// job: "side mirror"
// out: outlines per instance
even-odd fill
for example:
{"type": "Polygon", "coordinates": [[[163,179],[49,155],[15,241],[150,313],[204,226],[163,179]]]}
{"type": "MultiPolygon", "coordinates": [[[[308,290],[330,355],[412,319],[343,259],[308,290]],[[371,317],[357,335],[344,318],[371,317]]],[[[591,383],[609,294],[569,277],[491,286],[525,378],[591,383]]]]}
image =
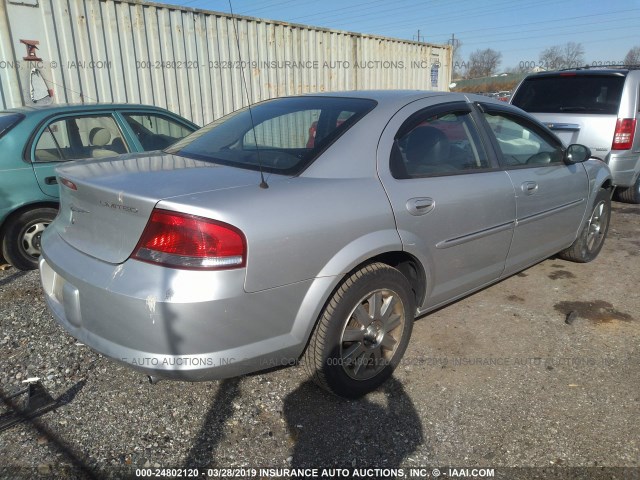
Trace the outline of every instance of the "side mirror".
{"type": "Polygon", "coordinates": [[[583,145],[579,144],[571,144],[565,152],[565,163],[570,164],[580,163],[588,160],[591,156],[591,150],[587,147],[583,145]]]}

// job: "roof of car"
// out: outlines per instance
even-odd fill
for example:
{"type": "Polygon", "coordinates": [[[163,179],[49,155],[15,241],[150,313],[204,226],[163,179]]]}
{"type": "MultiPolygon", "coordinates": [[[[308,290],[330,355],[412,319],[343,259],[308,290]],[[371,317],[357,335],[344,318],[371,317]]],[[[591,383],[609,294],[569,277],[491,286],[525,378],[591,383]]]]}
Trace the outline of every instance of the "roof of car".
{"type": "Polygon", "coordinates": [[[309,93],[304,96],[322,96],[354,98],[366,98],[381,101],[405,100],[415,98],[424,98],[445,95],[449,92],[413,90],[352,90],[348,91],[331,92],[309,93]]]}
{"type": "MultiPolygon", "coordinates": [[[[317,96],[370,99],[376,101],[378,105],[390,108],[400,108],[407,104],[420,99],[448,96],[451,101],[462,101],[466,99],[491,103],[503,103],[486,97],[460,92],[450,92],[419,90],[352,90],[349,91],[309,93],[301,96],[317,96]]],[[[87,110],[140,109],[164,109],[150,105],[119,103],[83,103],[81,104],[54,104],[39,106],[27,106],[5,110],[5,112],[21,113],[27,115],[31,115],[35,113],[41,113],[46,115],[87,110]]]]}
{"type": "Polygon", "coordinates": [[[532,73],[528,75],[527,78],[534,78],[572,76],[609,76],[613,75],[618,76],[625,76],[629,73],[630,69],[624,68],[578,68],[574,69],[571,69],[532,73]]]}
{"type": "Polygon", "coordinates": [[[468,98],[477,101],[484,101],[491,102],[491,99],[461,92],[448,92],[436,91],[414,90],[354,90],[350,91],[311,93],[303,96],[318,96],[371,99],[376,101],[379,107],[393,109],[397,109],[416,100],[439,97],[449,97],[451,101],[464,101],[468,98]]]}
{"type": "Polygon", "coordinates": [[[119,103],[106,103],[86,102],[84,103],[60,103],[44,105],[25,106],[7,109],[3,112],[23,113],[21,114],[29,115],[34,113],[45,112],[48,114],[54,113],[75,112],[89,109],[92,110],[135,109],[142,109],[165,110],[165,109],[151,105],[119,103]]]}

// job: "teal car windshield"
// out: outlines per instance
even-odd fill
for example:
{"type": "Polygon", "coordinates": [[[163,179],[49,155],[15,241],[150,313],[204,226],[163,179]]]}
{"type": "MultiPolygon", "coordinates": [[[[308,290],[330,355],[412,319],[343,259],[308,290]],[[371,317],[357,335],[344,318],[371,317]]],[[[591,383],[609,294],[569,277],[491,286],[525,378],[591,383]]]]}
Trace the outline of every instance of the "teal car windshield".
{"type": "Polygon", "coordinates": [[[24,117],[24,115],[18,113],[6,112],[0,112],[0,138],[2,138],[7,132],[21,121],[24,117]]]}
{"type": "Polygon", "coordinates": [[[286,98],[266,101],[249,108],[245,108],[217,120],[176,143],[165,151],[187,157],[235,167],[289,175],[296,175],[303,171],[321,152],[376,106],[377,102],[369,99],[336,97],[309,97],[286,98]]]}

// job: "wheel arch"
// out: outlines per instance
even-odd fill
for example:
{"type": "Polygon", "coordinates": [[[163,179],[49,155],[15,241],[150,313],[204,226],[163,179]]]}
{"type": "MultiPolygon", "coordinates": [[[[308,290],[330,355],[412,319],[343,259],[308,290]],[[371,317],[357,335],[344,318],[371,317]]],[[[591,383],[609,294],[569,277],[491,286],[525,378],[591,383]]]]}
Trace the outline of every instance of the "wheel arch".
{"type": "Polygon", "coordinates": [[[9,213],[2,221],[0,225],[0,245],[2,241],[7,227],[15,218],[16,218],[25,212],[36,209],[41,208],[50,208],[59,209],[59,203],[55,201],[40,201],[36,202],[22,205],[9,213]]]}
{"type": "Polygon", "coordinates": [[[610,190],[608,191],[613,192],[613,190],[614,186],[611,178],[607,178],[600,186],[601,189],[610,190]]]}
{"type": "Polygon", "coordinates": [[[313,281],[301,306],[293,326],[294,334],[300,338],[303,346],[299,353],[299,358],[303,355],[308,346],[313,332],[316,327],[325,308],[344,281],[356,271],[372,263],[383,263],[395,268],[403,274],[408,281],[414,294],[416,308],[422,304],[427,292],[427,275],[424,267],[416,257],[405,251],[398,249],[390,249],[382,252],[378,251],[365,256],[340,274],[331,277],[320,276],[313,281]]]}

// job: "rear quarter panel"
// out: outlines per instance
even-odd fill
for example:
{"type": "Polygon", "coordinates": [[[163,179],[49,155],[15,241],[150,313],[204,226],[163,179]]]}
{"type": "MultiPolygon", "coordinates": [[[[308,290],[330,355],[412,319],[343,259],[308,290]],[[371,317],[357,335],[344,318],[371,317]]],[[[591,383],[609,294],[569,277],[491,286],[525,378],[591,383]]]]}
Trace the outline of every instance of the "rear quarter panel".
{"type": "Polygon", "coordinates": [[[208,192],[184,198],[161,201],[158,207],[182,211],[223,221],[240,228],[246,236],[248,249],[245,286],[246,292],[255,292],[319,277],[342,275],[371,256],[391,250],[401,250],[401,246],[388,200],[377,177],[342,179],[321,179],[300,177],[270,182],[269,189],[259,189],[257,175],[255,185],[221,191],[208,192]]]}

